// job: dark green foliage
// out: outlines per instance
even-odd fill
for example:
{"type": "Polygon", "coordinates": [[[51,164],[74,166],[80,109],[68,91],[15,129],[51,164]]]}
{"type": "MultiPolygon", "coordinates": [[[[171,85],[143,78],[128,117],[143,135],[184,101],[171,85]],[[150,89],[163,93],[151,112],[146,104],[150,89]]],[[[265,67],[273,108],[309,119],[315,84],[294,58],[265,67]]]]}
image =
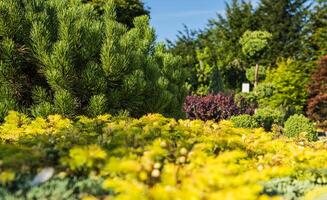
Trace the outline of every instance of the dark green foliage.
{"type": "MultiPolygon", "coordinates": [[[[326,1],[317,0],[314,9],[311,9],[312,1],[308,0],[262,0],[258,2],[258,6],[255,8],[249,3],[245,1],[234,0],[226,5],[226,16],[218,15],[217,19],[210,20],[207,28],[203,31],[188,37],[181,37],[176,41],[175,45],[170,45],[171,51],[179,55],[183,55],[185,64],[191,73],[192,81],[190,89],[192,93],[197,90],[198,85],[196,81],[197,72],[195,70],[200,61],[196,59],[196,52],[198,49],[203,50],[209,47],[209,66],[217,66],[222,78],[224,86],[224,91],[234,90],[239,91],[242,82],[246,81],[246,71],[257,62],[260,66],[264,66],[268,69],[277,67],[276,62],[281,58],[292,58],[301,61],[306,61],[301,64],[307,68],[312,66],[312,61],[316,60],[317,56],[326,51],[325,45],[327,25],[326,5],[326,1]],[[247,30],[252,31],[256,30],[267,31],[273,35],[266,49],[258,54],[255,59],[243,55],[242,48],[239,41],[242,36],[247,30]]],[[[247,74],[250,75],[252,70],[248,70],[247,74]]],[[[248,76],[250,81],[254,78],[248,76]]]]}
{"type": "Polygon", "coordinates": [[[215,65],[211,66],[210,63],[210,51],[207,47],[203,51],[203,52],[198,50],[196,53],[197,55],[197,59],[200,63],[196,65],[197,87],[194,92],[197,95],[206,95],[210,93],[212,94],[216,94],[223,91],[223,84],[221,76],[219,70],[215,65]]]}
{"type": "Polygon", "coordinates": [[[317,138],[317,133],[314,126],[312,122],[309,121],[309,119],[302,115],[297,115],[297,114],[288,118],[284,125],[284,135],[285,135],[289,137],[297,137],[302,135],[309,139],[310,140],[316,140],[317,138]]]}
{"type": "Polygon", "coordinates": [[[189,86],[188,86],[190,91],[196,91],[198,86],[197,79],[197,75],[195,66],[198,64],[197,55],[196,51],[200,48],[200,42],[198,39],[198,33],[195,31],[191,30],[186,26],[184,24],[184,30],[179,32],[177,36],[177,40],[175,42],[167,40],[169,51],[175,55],[178,55],[182,57],[182,65],[181,65],[187,72],[187,81],[189,86]]]}
{"type": "Polygon", "coordinates": [[[240,38],[246,30],[254,30],[256,22],[251,3],[241,2],[234,0],[229,4],[227,4],[226,13],[226,17],[219,15],[217,19],[210,20],[208,28],[200,32],[195,32],[185,28],[185,31],[180,33],[176,42],[170,42],[170,51],[177,55],[183,56],[184,60],[184,65],[190,73],[189,77],[190,89],[194,93],[200,85],[197,81],[197,77],[196,66],[200,64],[200,60],[197,59],[196,54],[197,50],[203,51],[207,48],[209,57],[207,60],[207,64],[212,67],[217,67],[221,78],[224,91],[226,91],[240,88],[242,82],[246,80],[245,73],[245,67],[252,66],[243,61],[245,60],[239,40],[240,38]]]}
{"type": "Polygon", "coordinates": [[[244,114],[245,115],[233,116],[232,115],[231,120],[233,123],[234,127],[239,128],[258,128],[259,126],[259,125],[254,117],[250,115],[244,114]]]}
{"type": "Polygon", "coordinates": [[[94,15],[95,8],[89,4],[84,4],[76,0],[72,1],[50,0],[46,1],[38,0],[32,2],[24,0],[19,3],[15,0],[0,2],[0,65],[0,120],[10,110],[19,110],[27,112],[34,116],[45,116],[49,114],[57,113],[69,117],[82,114],[93,116],[107,112],[117,113],[121,110],[126,110],[133,116],[140,116],[149,112],[157,112],[172,116],[180,116],[182,103],[186,94],[184,70],[180,68],[181,58],[167,53],[163,46],[155,45],[155,34],[153,29],[149,27],[149,18],[145,16],[134,18],[134,27],[130,29],[125,25],[116,21],[116,15],[112,4],[103,5],[104,13],[100,16],[94,15]]]}
{"type": "MultiPolygon", "coordinates": [[[[116,4],[117,21],[126,25],[131,28],[134,27],[133,21],[136,17],[150,14],[149,10],[144,7],[144,4],[142,0],[127,0],[129,1],[123,0],[111,0],[116,4]]],[[[83,0],[83,2],[87,2],[90,3],[95,6],[96,9],[99,14],[103,14],[105,5],[110,0],[83,0]]]]}
{"type": "Polygon", "coordinates": [[[216,94],[220,92],[223,92],[224,91],[224,87],[222,78],[221,73],[217,67],[214,67],[211,75],[211,80],[209,86],[211,94],[212,93],[216,94]]]}
{"type": "Polygon", "coordinates": [[[282,111],[278,109],[274,109],[269,107],[263,107],[265,108],[260,108],[256,110],[256,112],[254,116],[256,120],[259,124],[260,126],[266,128],[264,129],[268,131],[272,129],[271,128],[273,124],[282,125],[285,119],[285,112],[282,111]]]}
{"type": "Polygon", "coordinates": [[[245,79],[245,68],[250,65],[245,61],[246,59],[242,52],[242,48],[239,42],[239,40],[245,31],[250,30],[255,30],[256,25],[256,21],[254,17],[253,9],[252,4],[244,1],[240,2],[237,0],[233,0],[230,4],[226,4],[226,17],[221,16],[223,15],[218,15],[218,19],[212,20],[210,22],[210,27],[206,34],[206,45],[210,47],[213,57],[212,56],[213,61],[218,68],[221,74],[223,80],[224,86],[228,89],[239,89],[242,83],[245,79]]]}
{"type": "Polygon", "coordinates": [[[257,9],[255,13],[259,24],[260,30],[265,30],[272,34],[272,39],[269,45],[270,46],[264,54],[267,63],[274,65],[275,61],[280,57],[288,58],[289,57],[296,57],[300,55],[302,50],[304,35],[305,35],[304,28],[307,22],[309,10],[308,4],[309,0],[261,0],[257,9]]]}
{"type": "Polygon", "coordinates": [[[310,14],[310,19],[309,23],[306,28],[306,30],[308,34],[306,40],[306,46],[304,54],[305,58],[310,61],[311,60],[316,60],[320,59],[320,57],[327,54],[327,43],[326,45],[327,37],[327,1],[323,0],[316,0],[315,2],[315,6],[311,13],[310,14]]]}

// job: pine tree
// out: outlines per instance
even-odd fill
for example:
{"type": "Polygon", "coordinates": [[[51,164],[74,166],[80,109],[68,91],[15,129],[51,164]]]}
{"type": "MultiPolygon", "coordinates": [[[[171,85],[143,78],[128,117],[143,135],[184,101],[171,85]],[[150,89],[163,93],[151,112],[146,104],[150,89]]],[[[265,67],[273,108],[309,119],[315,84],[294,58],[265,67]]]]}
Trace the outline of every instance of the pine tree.
{"type": "Polygon", "coordinates": [[[134,116],[140,116],[149,112],[159,112],[171,116],[180,115],[182,103],[187,91],[184,86],[185,78],[184,71],[180,68],[181,58],[167,53],[163,47],[155,44],[155,34],[153,29],[149,27],[149,18],[145,16],[135,18],[134,27],[130,29],[125,25],[116,21],[116,14],[113,4],[109,3],[104,6],[104,12],[101,17],[94,15],[95,9],[91,4],[84,4],[78,0],[37,0],[33,1],[25,0],[9,0],[0,2],[0,64],[1,68],[0,83],[0,110],[2,117],[11,109],[21,110],[36,116],[45,116],[49,114],[57,113],[69,117],[82,114],[93,116],[107,112],[116,113],[122,110],[126,110],[134,116]]]}
{"type": "Polygon", "coordinates": [[[308,5],[308,0],[261,0],[259,6],[256,11],[256,17],[259,24],[260,30],[269,31],[272,35],[272,39],[270,44],[270,48],[265,52],[266,62],[268,64],[274,65],[277,59],[278,58],[282,57],[286,58],[291,57],[296,58],[300,56],[302,50],[304,35],[305,35],[304,28],[307,23],[308,16],[310,5],[308,5]]]}

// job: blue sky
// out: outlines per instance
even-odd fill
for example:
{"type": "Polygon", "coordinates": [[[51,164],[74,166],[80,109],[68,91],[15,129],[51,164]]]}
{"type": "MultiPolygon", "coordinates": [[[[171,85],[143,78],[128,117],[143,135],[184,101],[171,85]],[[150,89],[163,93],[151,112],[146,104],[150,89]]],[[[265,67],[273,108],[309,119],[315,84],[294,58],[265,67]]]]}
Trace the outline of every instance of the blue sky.
{"type": "MultiPolygon", "coordinates": [[[[157,37],[158,35],[157,41],[165,41],[166,38],[172,40],[174,40],[178,31],[183,29],[183,24],[187,25],[190,29],[200,29],[205,27],[209,19],[216,17],[217,13],[223,14],[225,9],[225,0],[144,0],[146,6],[150,7],[151,15],[151,25],[156,29],[157,37]]],[[[256,2],[256,0],[251,0],[252,2],[256,2]]],[[[231,0],[227,0],[228,3],[231,0]]]]}

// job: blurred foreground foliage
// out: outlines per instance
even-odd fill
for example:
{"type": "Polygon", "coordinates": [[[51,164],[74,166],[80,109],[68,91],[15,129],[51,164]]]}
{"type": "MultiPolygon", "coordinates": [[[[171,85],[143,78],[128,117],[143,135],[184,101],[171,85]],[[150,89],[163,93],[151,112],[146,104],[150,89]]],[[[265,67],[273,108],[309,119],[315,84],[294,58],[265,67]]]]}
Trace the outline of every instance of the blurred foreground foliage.
{"type": "MultiPolygon", "coordinates": [[[[45,118],[37,118],[33,120],[18,112],[10,112],[0,130],[0,199],[57,199],[63,197],[67,199],[205,199],[279,199],[288,195],[296,198],[305,194],[309,189],[320,188],[327,183],[326,165],[327,161],[326,143],[322,141],[311,142],[301,135],[292,139],[265,131],[261,128],[254,129],[234,128],[231,122],[223,120],[219,124],[212,121],[188,120],[177,120],[157,114],[150,114],[138,119],[121,116],[102,115],[95,118],[79,117],[74,120],[67,119],[57,115],[52,115],[45,118]],[[293,184],[283,184],[286,180],[293,184]]],[[[310,191],[310,195],[321,194],[321,189],[310,191]]]]}

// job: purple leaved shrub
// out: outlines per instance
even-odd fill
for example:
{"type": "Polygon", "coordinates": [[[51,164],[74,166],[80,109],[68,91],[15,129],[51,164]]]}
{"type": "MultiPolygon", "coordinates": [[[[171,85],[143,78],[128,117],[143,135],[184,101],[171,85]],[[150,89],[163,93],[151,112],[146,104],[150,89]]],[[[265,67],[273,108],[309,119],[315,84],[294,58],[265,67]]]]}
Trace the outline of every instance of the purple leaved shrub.
{"type": "Polygon", "coordinates": [[[248,109],[240,109],[234,101],[233,95],[225,95],[221,93],[215,95],[211,94],[202,97],[200,96],[187,96],[183,108],[186,114],[187,118],[191,119],[210,120],[219,121],[224,119],[228,119],[233,116],[243,114],[249,113],[248,109]]]}

